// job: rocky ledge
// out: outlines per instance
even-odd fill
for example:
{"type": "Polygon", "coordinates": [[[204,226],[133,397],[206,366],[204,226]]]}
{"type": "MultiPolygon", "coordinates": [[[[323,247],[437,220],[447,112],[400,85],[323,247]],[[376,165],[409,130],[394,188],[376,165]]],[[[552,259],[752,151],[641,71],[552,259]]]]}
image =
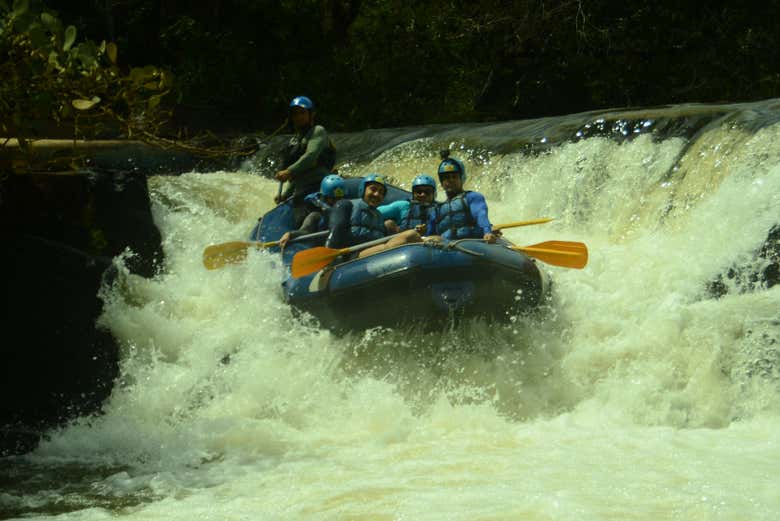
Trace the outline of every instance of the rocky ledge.
{"type": "Polygon", "coordinates": [[[151,214],[146,172],[154,169],[119,169],[122,154],[113,149],[114,164],[72,172],[10,173],[0,178],[0,209],[3,250],[0,263],[6,287],[2,317],[3,359],[0,381],[0,455],[19,454],[33,449],[45,431],[84,414],[99,414],[102,402],[111,392],[118,369],[118,350],[113,336],[95,326],[103,307],[98,295],[102,279],[111,268],[113,258],[129,248],[135,255],[127,264],[132,272],[150,278],[163,258],[160,235],[151,214]]]}

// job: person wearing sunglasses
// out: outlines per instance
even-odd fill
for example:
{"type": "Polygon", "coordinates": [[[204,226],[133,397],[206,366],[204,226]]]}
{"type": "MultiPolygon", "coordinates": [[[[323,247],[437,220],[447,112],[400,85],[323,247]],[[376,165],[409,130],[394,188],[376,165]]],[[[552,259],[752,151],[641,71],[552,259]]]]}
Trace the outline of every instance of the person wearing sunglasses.
{"type": "Polygon", "coordinates": [[[425,234],[430,214],[435,208],[436,182],[430,175],[420,174],[412,182],[412,199],[403,200],[378,207],[379,211],[385,219],[393,221],[398,231],[415,230],[421,235],[425,234]]]}

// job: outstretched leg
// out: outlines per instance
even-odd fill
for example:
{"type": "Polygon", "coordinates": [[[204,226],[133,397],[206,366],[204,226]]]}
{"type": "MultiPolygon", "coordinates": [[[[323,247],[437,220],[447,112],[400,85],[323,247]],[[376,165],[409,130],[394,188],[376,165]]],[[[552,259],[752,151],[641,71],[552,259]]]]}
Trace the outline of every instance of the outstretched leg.
{"type": "Polygon", "coordinates": [[[419,234],[414,230],[407,230],[390,239],[386,243],[365,249],[359,253],[358,258],[363,258],[402,244],[422,242],[422,240],[419,234]]]}

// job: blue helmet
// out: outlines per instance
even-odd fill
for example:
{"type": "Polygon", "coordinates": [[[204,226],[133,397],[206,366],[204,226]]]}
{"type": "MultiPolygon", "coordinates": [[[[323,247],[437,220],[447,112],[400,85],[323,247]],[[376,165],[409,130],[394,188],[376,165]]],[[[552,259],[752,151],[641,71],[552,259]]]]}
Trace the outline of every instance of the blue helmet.
{"type": "Polygon", "coordinates": [[[307,110],[312,111],[316,108],[315,107],[313,101],[309,98],[305,96],[297,96],[290,101],[289,108],[291,109],[295,107],[300,107],[307,110]]]}
{"type": "Polygon", "coordinates": [[[445,173],[454,172],[458,172],[460,175],[461,182],[465,183],[467,177],[465,167],[461,161],[457,159],[447,157],[442,160],[438,168],[438,174],[441,181],[441,175],[445,173]]]}
{"type": "Polygon", "coordinates": [[[338,175],[331,174],[327,176],[321,181],[320,188],[320,192],[323,197],[343,198],[345,194],[345,184],[343,178],[338,175]]]}
{"type": "Polygon", "coordinates": [[[436,183],[434,179],[430,176],[426,174],[420,174],[413,179],[412,184],[412,189],[418,186],[431,186],[433,189],[434,200],[436,196],[436,183]]]}
{"type": "Polygon", "coordinates": [[[364,177],[359,186],[359,198],[362,198],[364,195],[366,186],[370,183],[376,183],[382,185],[387,193],[387,187],[386,182],[384,176],[377,173],[373,173],[364,177]]]}

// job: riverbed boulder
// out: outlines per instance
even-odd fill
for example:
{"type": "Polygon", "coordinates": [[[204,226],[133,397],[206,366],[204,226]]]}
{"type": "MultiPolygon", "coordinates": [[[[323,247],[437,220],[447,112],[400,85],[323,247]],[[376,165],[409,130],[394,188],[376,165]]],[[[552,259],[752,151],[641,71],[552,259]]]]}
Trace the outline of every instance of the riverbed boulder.
{"type": "Polygon", "coordinates": [[[113,258],[129,249],[133,254],[126,264],[132,272],[149,278],[154,275],[163,258],[160,234],[152,218],[146,176],[135,171],[83,170],[84,171],[16,174],[5,177],[0,194],[4,253],[0,262],[6,284],[2,329],[5,340],[3,368],[0,380],[0,454],[22,453],[33,448],[46,430],[61,425],[78,416],[99,413],[101,405],[110,394],[118,371],[118,348],[110,333],[95,327],[103,308],[98,293],[104,276],[111,271],[113,258]]]}

